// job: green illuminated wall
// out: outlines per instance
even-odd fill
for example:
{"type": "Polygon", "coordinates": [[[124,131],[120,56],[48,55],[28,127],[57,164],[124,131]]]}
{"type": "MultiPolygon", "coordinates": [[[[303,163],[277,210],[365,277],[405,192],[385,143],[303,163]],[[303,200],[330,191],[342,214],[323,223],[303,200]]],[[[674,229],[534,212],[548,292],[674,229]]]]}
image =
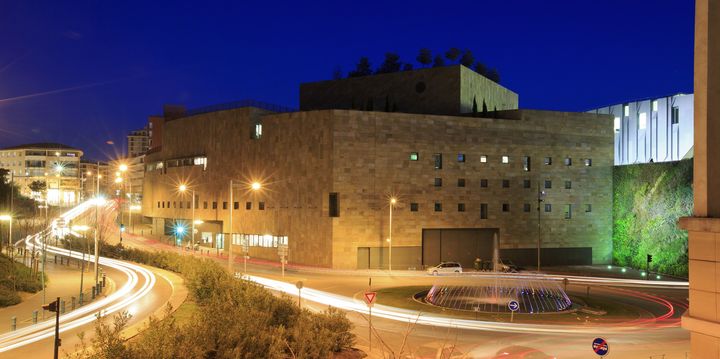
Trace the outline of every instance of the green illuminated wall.
{"type": "Polygon", "coordinates": [[[678,162],[617,166],[613,169],[614,191],[613,214],[613,262],[617,265],[645,268],[646,254],[653,254],[652,271],[686,277],[688,272],[687,233],[677,227],[677,218],[691,215],[693,205],[692,182],[692,159],[678,162]]]}

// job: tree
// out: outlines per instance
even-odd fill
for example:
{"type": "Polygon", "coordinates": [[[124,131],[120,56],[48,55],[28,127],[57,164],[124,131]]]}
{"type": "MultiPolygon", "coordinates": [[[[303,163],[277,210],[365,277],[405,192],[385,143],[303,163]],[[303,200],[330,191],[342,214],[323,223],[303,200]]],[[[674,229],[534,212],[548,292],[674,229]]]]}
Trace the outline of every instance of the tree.
{"type": "Polygon", "coordinates": [[[44,193],[46,189],[46,183],[43,181],[38,180],[34,181],[28,185],[29,189],[33,192],[40,193],[44,193]]]}
{"type": "Polygon", "coordinates": [[[349,72],[348,77],[358,77],[370,75],[372,74],[372,67],[368,58],[366,57],[361,57],[357,65],[356,66],[355,70],[349,72]]]}
{"type": "Polygon", "coordinates": [[[462,53],[462,58],[461,56],[459,63],[469,68],[471,68],[474,62],[474,58],[472,53],[471,50],[467,49],[462,53]]]}
{"type": "Polygon", "coordinates": [[[426,48],[421,48],[423,49],[420,49],[419,53],[416,59],[419,63],[425,67],[426,67],[431,64],[433,60],[431,50],[426,48]]]}
{"type": "Polygon", "coordinates": [[[403,71],[409,71],[413,70],[413,65],[410,63],[406,63],[404,64],[403,65],[403,71]]]}
{"type": "Polygon", "coordinates": [[[482,109],[482,113],[483,115],[487,115],[488,110],[487,105],[484,99],[483,98],[482,109]]]}
{"type": "Polygon", "coordinates": [[[375,72],[379,74],[388,73],[392,73],[400,71],[402,65],[399,59],[401,58],[397,54],[389,52],[385,54],[385,58],[383,62],[380,66],[375,72]]]}
{"type": "Polygon", "coordinates": [[[473,102],[472,111],[474,117],[478,112],[478,106],[477,101],[475,96],[473,99],[473,102]]]}
{"type": "Polygon", "coordinates": [[[482,62],[478,61],[477,61],[474,66],[474,70],[479,74],[487,77],[487,69],[485,65],[482,62]]]}
{"type": "Polygon", "coordinates": [[[461,50],[457,48],[453,47],[452,47],[445,53],[445,57],[449,60],[452,61],[456,61],[459,57],[461,53],[461,50]]]}
{"type": "Polygon", "coordinates": [[[442,56],[440,55],[436,55],[433,62],[433,67],[440,67],[445,66],[445,62],[442,56]]]}
{"type": "Polygon", "coordinates": [[[500,83],[500,76],[497,70],[493,68],[487,71],[486,77],[496,83],[500,83]]]}

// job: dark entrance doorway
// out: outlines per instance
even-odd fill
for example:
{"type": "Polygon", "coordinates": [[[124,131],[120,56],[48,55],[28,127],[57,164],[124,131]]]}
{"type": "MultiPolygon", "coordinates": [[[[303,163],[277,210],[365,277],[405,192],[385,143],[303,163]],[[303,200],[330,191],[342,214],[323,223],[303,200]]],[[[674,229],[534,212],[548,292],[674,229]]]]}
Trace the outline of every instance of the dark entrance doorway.
{"type": "Polygon", "coordinates": [[[493,251],[493,235],[499,231],[493,227],[488,229],[423,229],[423,246],[422,251],[423,255],[422,260],[424,266],[433,266],[444,261],[450,261],[459,262],[465,268],[472,268],[475,258],[480,258],[485,261],[492,259],[493,251]]]}

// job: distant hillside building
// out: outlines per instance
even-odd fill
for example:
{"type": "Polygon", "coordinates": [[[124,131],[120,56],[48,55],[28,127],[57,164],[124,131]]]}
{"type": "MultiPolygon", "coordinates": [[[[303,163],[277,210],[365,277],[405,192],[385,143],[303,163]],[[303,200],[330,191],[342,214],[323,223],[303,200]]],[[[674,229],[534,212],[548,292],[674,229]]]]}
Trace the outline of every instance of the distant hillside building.
{"type": "Polygon", "coordinates": [[[150,123],[142,129],[133,131],[127,136],[127,141],[128,157],[136,157],[144,155],[150,147],[151,130],[150,123]]]}
{"type": "Polygon", "coordinates": [[[79,202],[81,189],[80,185],[79,166],[83,151],[66,145],[55,143],[36,143],[9,147],[0,150],[0,167],[7,169],[13,174],[13,180],[20,188],[22,195],[39,197],[39,193],[32,193],[29,186],[34,180],[46,183],[48,203],[52,205],[69,206],[79,202]]]}
{"type": "Polygon", "coordinates": [[[545,265],[609,263],[611,259],[613,135],[612,116],[517,109],[517,95],[459,66],[454,66],[301,85],[301,112],[261,103],[246,101],[187,111],[175,111],[152,117],[162,134],[146,156],[142,214],[152,219],[154,233],[172,238],[176,223],[189,224],[193,211],[199,223],[196,239],[209,247],[230,248],[240,256],[247,242],[250,257],[278,261],[278,246],[289,245],[289,262],[336,268],[387,268],[392,244],[392,264],[395,269],[419,268],[453,260],[470,267],[475,258],[492,259],[494,236],[498,235],[500,256],[524,265],[535,265],[538,239],[542,244],[542,261],[545,265]],[[472,114],[472,101],[488,104],[489,112],[472,114]],[[391,242],[389,227],[389,205],[392,197],[398,199],[393,212],[391,242]],[[469,92],[473,81],[484,84],[474,93],[469,92]],[[249,188],[252,181],[263,183],[260,191],[249,188]],[[185,183],[190,191],[179,192],[178,185],[185,183]],[[369,110],[358,110],[361,101],[369,110]]]}
{"type": "Polygon", "coordinates": [[[97,195],[97,186],[99,183],[99,193],[106,196],[109,195],[110,183],[112,179],[109,166],[107,162],[81,160],[80,165],[80,178],[83,196],[82,201],[93,197],[97,195]],[[98,173],[101,176],[98,178],[98,173]]]}
{"type": "Polygon", "coordinates": [[[587,112],[599,114],[608,114],[614,117],[614,165],[621,165],[642,163],[675,161],[693,157],[694,126],[693,95],[678,94],[670,96],[632,101],[596,109],[587,112]]]}

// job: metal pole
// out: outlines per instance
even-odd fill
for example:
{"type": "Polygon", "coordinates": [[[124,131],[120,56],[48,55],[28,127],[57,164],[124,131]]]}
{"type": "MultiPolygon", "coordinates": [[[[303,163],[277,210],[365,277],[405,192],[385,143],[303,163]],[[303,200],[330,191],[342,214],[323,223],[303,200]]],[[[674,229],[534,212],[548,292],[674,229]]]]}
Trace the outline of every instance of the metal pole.
{"type": "Polygon", "coordinates": [[[11,252],[11,258],[14,263],[14,241],[13,243],[12,238],[13,230],[12,232],[13,212],[13,208],[14,186],[14,174],[11,170],[11,185],[10,208],[10,214],[9,239],[9,243],[8,248],[11,252]]]}
{"type": "MultiPolygon", "coordinates": [[[[46,301],[46,297],[45,278],[45,270],[46,254],[47,238],[47,234],[43,240],[42,266],[42,275],[41,279],[42,283],[41,283],[43,291],[42,292],[43,297],[42,300],[42,305],[45,305],[46,301]]],[[[43,312],[43,320],[44,318],[44,310],[43,312]]]]}
{"type": "Polygon", "coordinates": [[[393,205],[392,200],[390,204],[389,217],[389,270],[391,273],[392,269],[392,223],[393,205]]]}
{"type": "Polygon", "coordinates": [[[192,209],[192,216],[191,235],[191,253],[195,254],[194,253],[194,245],[195,225],[195,192],[193,189],[192,194],[192,205],[191,203],[192,209]]]}
{"type": "Polygon", "coordinates": [[[129,194],[130,196],[128,200],[128,206],[127,204],[128,212],[128,222],[129,220],[128,230],[131,230],[132,228],[132,200],[133,199],[132,186],[131,180],[129,175],[128,174],[128,178],[129,194]]]}
{"type": "Polygon", "coordinates": [[[541,265],[541,258],[540,256],[541,250],[541,203],[542,201],[540,189],[540,178],[537,184],[538,190],[537,194],[538,198],[537,197],[538,202],[537,209],[538,218],[537,237],[537,270],[539,274],[541,265]]]}
{"type": "Polygon", "coordinates": [[[55,333],[54,352],[54,359],[58,359],[59,349],[60,344],[59,329],[60,307],[60,297],[57,297],[56,302],[55,310],[56,314],[55,333]]]}
{"type": "Polygon", "coordinates": [[[229,228],[228,233],[231,237],[230,240],[224,240],[227,245],[228,257],[228,270],[232,275],[233,271],[233,257],[231,244],[233,225],[232,221],[233,207],[233,182],[234,181],[230,180],[229,189],[229,219],[228,224],[229,222],[229,228]]]}
{"type": "Polygon", "coordinates": [[[94,243],[94,275],[95,283],[99,282],[98,281],[99,269],[99,246],[98,242],[99,226],[99,216],[98,212],[99,202],[99,181],[100,171],[99,173],[100,166],[98,161],[97,166],[98,171],[96,179],[96,192],[95,215],[95,220],[94,243]]]}

